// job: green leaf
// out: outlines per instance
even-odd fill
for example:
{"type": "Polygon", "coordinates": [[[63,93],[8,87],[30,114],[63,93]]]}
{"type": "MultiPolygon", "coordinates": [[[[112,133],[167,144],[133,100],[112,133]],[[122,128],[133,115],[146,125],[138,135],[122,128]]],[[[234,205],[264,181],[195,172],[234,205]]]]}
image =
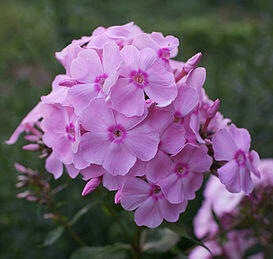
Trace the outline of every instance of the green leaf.
{"type": "Polygon", "coordinates": [[[255,255],[261,252],[262,250],[262,245],[259,243],[257,243],[255,244],[248,249],[246,251],[243,258],[248,258],[250,256],[255,255]]]}
{"type": "Polygon", "coordinates": [[[191,231],[188,230],[187,227],[179,223],[171,223],[165,222],[164,225],[165,226],[178,234],[182,237],[190,240],[194,243],[198,245],[204,247],[211,255],[211,253],[210,249],[201,242],[202,241],[197,240],[191,232],[191,231]]]}
{"type": "Polygon", "coordinates": [[[72,225],[76,223],[84,214],[86,214],[89,210],[94,204],[90,205],[88,205],[80,209],[73,217],[70,221],[69,224],[72,225]]]}
{"type": "Polygon", "coordinates": [[[119,259],[126,258],[126,254],[125,250],[131,249],[130,248],[130,246],[125,244],[115,244],[111,245],[102,247],[83,247],[77,250],[71,255],[70,259],[85,259],[89,258],[100,259],[115,259],[115,258],[119,259]]]}
{"type": "Polygon", "coordinates": [[[64,231],[64,227],[62,226],[60,226],[55,229],[51,230],[46,236],[44,240],[44,241],[43,245],[45,246],[49,246],[56,242],[61,236],[62,235],[64,231]]]}
{"type": "Polygon", "coordinates": [[[151,234],[157,237],[157,240],[152,241],[145,243],[142,250],[150,253],[157,252],[166,252],[178,243],[180,239],[180,237],[178,234],[171,230],[167,228],[160,228],[162,229],[157,229],[150,231],[152,232],[151,234]]]}
{"type": "Polygon", "coordinates": [[[213,218],[220,230],[223,230],[223,228],[220,221],[218,217],[213,209],[211,209],[211,212],[213,216],[213,218]]]}

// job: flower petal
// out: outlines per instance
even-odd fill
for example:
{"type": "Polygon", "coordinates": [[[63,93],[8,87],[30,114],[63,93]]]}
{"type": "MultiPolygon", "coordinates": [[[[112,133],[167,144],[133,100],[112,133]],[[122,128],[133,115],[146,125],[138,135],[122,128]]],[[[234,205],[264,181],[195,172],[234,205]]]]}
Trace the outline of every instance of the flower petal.
{"type": "Polygon", "coordinates": [[[151,197],[150,197],[146,200],[145,200],[135,212],[135,221],[138,226],[142,226],[144,225],[150,228],[154,228],[158,226],[162,223],[163,219],[159,206],[159,203],[151,197]]]}
{"type": "Polygon", "coordinates": [[[135,177],[133,177],[128,179],[124,185],[122,189],[122,193],[121,204],[123,208],[130,211],[135,209],[141,205],[149,196],[150,191],[151,189],[150,185],[143,180],[135,177]]]}
{"type": "Polygon", "coordinates": [[[123,143],[118,143],[112,142],[107,148],[107,152],[103,160],[103,167],[111,174],[115,176],[118,175],[123,175],[127,174],[131,167],[135,164],[136,160],[136,158],[126,147],[123,143]]]}
{"type": "Polygon", "coordinates": [[[128,131],[127,130],[127,135],[124,141],[124,143],[131,152],[136,155],[136,157],[143,161],[148,161],[153,158],[156,154],[159,141],[159,135],[152,128],[145,124],[141,124],[132,129],[128,131]]]}
{"type": "Polygon", "coordinates": [[[237,193],[241,191],[241,187],[240,172],[239,168],[235,160],[231,160],[231,161],[227,163],[219,169],[218,170],[219,177],[220,181],[224,184],[229,192],[233,193],[237,193]]]}
{"type": "Polygon", "coordinates": [[[140,116],[144,113],[145,101],[144,94],[142,89],[137,87],[132,83],[131,84],[129,79],[122,78],[117,81],[116,85],[111,88],[110,99],[111,102],[113,106],[113,108],[127,116],[140,116]]]}

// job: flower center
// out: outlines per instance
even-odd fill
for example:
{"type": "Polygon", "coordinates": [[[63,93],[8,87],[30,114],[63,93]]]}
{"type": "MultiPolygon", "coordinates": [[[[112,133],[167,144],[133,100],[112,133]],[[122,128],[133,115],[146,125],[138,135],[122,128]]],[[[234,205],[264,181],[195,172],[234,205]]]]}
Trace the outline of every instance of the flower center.
{"type": "Polygon", "coordinates": [[[246,162],[246,157],[244,151],[240,150],[238,150],[235,155],[235,157],[234,157],[236,161],[239,166],[245,166],[246,162]]]}
{"type": "Polygon", "coordinates": [[[144,72],[140,70],[138,72],[136,71],[131,72],[131,79],[134,84],[138,87],[142,87],[141,88],[147,85],[147,74],[144,72]]]}
{"type": "Polygon", "coordinates": [[[184,163],[178,163],[177,165],[176,163],[175,170],[176,174],[180,177],[184,176],[188,174],[188,165],[184,163]]]}
{"type": "Polygon", "coordinates": [[[118,143],[122,141],[123,141],[126,136],[126,130],[120,125],[114,125],[110,127],[109,127],[108,131],[109,133],[108,135],[110,140],[116,142],[114,143],[118,143]]]}
{"type": "Polygon", "coordinates": [[[170,50],[167,48],[161,48],[158,53],[159,58],[161,58],[165,61],[168,61],[170,58],[170,50]]]}
{"type": "Polygon", "coordinates": [[[71,123],[65,127],[68,140],[75,142],[76,141],[75,134],[75,128],[73,123],[71,123]]]}
{"type": "Polygon", "coordinates": [[[101,75],[103,76],[99,76],[95,78],[95,87],[98,92],[100,91],[104,84],[106,79],[107,79],[108,76],[105,74],[101,75]]]}
{"type": "Polygon", "coordinates": [[[160,186],[156,185],[152,185],[151,191],[150,194],[153,198],[154,199],[159,199],[163,197],[163,194],[161,190],[160,186]]]}
{"type": "Polygon", "coordinates": [[[175,112],[174,117],[174,121],[172,122],[177,123],[183,124],[184,120],[180,113],[181,112],[175,112]]]}

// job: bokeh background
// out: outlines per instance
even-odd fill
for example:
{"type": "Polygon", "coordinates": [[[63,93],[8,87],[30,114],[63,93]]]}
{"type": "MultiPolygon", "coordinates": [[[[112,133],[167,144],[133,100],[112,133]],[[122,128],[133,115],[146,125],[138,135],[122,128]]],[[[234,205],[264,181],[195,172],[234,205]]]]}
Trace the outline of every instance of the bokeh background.
{"type": "MultiPolygon", "coordinates": [[[[43,247],[44,239],[47,233],[55,227],[54,223],[43,218],[43,208],[39,205],[15,199],[16,170],[12,167],[15,161],[32,168],[43,170],[43,161],[37,159],[37,155],[30,152],[22,152],[21,147],[24,142],[22,138],[13,147],[4,144],[19,122],[38,101],[40,96],[48,93],[55,75],[64,71],[62,67],[54,58],[55,51],[59,51],[74,39],[91,33],[97,26],[119,25],[133,21],[147,32],[160,31],[166,35],[171,34],[179,38],[181,45],[178,60],[185,60],[200,51],[204,54],[201,63],[207,70],[207,79],[205,85],[208,95],[213,99],[220,98],[222,111],[225,117],[231,118],[237,126],[248,128],[252,136],[253,146],[263,158],[273,157],[273,9],[271,0],[197,0],[193,1],[181,0],[139,0],[135,1],[109,0],[9,0],[0,2],[0,180],[0,258],[67,258],[78,245],[65,233],[53,246],[43,247]]],[[[123,236],[110,216],[100,207],[93,207],[74,227],[89,245],[100,246],[123,240],[123,236]]],[[[70,186],[59,195],[64,200],[63,209],[66,214],[71,215],[88,203],[92,203],[92,197],[82,198],[80,194],[84,184],[79,180],[72,181],[64,175],[56,184],[66,183],[70,186]]],[[[192,217],[196,212],[202,197],[200,190],[197,201],[191,202],[187,212],[182,216],[182,220],[190,226],[192,217]]],[[[187,245],[185,240],[180,244],[187,245]]]]}

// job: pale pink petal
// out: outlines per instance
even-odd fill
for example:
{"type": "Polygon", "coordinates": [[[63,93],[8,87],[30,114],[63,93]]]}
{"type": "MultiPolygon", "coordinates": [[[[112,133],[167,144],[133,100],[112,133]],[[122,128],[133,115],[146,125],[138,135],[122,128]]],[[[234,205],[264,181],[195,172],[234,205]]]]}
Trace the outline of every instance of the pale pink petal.
{"type": "Polygon", "coordinates": [[[178,162],[181,161],[188,164],[189,166],[189,170],[192,172],[202,173],[208,171],[209,171],[210,167],[212,163],[212,159],[207,153],[207,149],[205,145],[195,146],[197,145],[187,144],[184,148],[177,156],[173,157],[174,161],[178,162]]]}
{"type": "Polygon", "coordinates": [[[259,155],[256,151],[252,150],[249,154],[250,168],[251,171],[259,178],[260,178],[260,175],[259,166],[261,162],[259,156],[259,155]]]}
{"type": "Polygon", "coordinates": [[[175,155],[181,151],[185,145],[186,140],[185,137],[185,128],[178,124],[173,123],[170,127],[167,128],[161,137],[161,144],[160,148],[167,153],[174,155],[175,155]]]}
{"type": "Polygon", "coordinates": [[[77,113],[79,116],[82,112],[87,106],[91,100],[95,98],[98,94],[98,92],[95,87],[95,84],[79,84],[72,87],[68,90],[67,101],[74,107],[76,115],[77,113]]]}
{"type": "Polygon", "coordinates": [[[144,225],[150,228],[154,228],[158,226],[162,223],[163,219],[159,206],[159,203],[151,197],[148,198],[148,199],[143,202],[135,212],[135,221],[138,226],[142,226],[144,225]]]}
{"type": "Polygon", "coordinates": [[[109,190],[109,191],[113,191],[118,190],[122,187],[126,179],[126,177],[122,176],[113,176],[113,175],[109,173],[105,173],[103,176],[103,186],[109,190]]]}
{"type": "Polygon", "coordinates": [[[63,171],[63,163],[59,160],[57,158],[54,153],[53,151],[47,159],[46,159],[45,163],[45,167],[48,172],[53,174],[55,179],[57,179],[62,175],[63,171]]]}
{"type": "Polygon", "coordinates": [[[237,145],[235,143],[233,138],[230,133],[230,132],[227,127],[222,129],[216,132],[212,139],[212,144],[214,152],[214,155],[215,159],[220,161],[224,160],[228,161],[234,158],[235,155],[238,149],[237,145]]]}
{"type": "Polygon", "coordinates": [[[145,33],[142,33],[138,35],[134,38],[133,45],[135,46],[140,50],[148,47],[153,49],[153,50],[157,51],[159,50],[159,46],[156,43],[151,37],[151,36],[145,33]]]}
{"type": "Polygon", "coordinates": [[[145,107],[146,105],[144,112],[141,116],[136,116],[128,117],[117,111],[113,111],[116,121],[116,123],[121,125],[127,130],[129,130],[135,127],[139,124],[147,117],[148,113],[148,108],[146,104],[145,107]]]}
{"type": "Polygon", "coordinates": [[[124,79],[122,78],[117,81],[116,85],[111,88],[110,99],[114,109],[128,116],[140,116],[144,113],[145,101],[144,94],[142,89],[137,87],[132,83],[131,84],[130,79],[124,79]]]}
{"type": "Polygon", "coordinates": [[[189,173],[188,175],[183,178],[183,188],[186,200],[191,200],[195,199],[195,192],[199,190],[201,188],[203,180],[203,176],[202,174],[194,173],[189,173]]]}
{"type": "Polygon", "coordinates": [[[174,119],[174,106],[172,105],[170,105],[166,107],[158,107],[156,106],[150,111],[148,116],[147,119],[152,128],[156,130],[159,134],[161,136],[165,129],[173,123],[174,119]]]}
{"type": "Polygon", "coordinates": [[[158,200],[160,210],[163,217],[166,221],[171,222],[176,222],[179,218],[180,213],[184,211],[186,211],[185,210],[187,206],[187,202],[186,200],[182,203],[177,204],[173,204],[169,203],[166,199],[163,198],[158,200]]]}
{"type": "Polygon", "coordinates": [[[248,152],[250,147],[251,139],[249,132],[246,129],[242,128],[238,128],[233,124],[232,123],[229,127],[229,130],[233,138],[236,143],[237,147],[241,150],[248,152]]]}
{"type": "Polygon", "coordinates": [[[104,74],[105,72],[108,76],[112,74],[117,70],[120,65],[121,61],[121,57],[120,55],[118,46],[113,42],[112,42],[105,44],[103,47],[103,62],[104,74]]]}
{"type": "Polygon", "coordinates": [[[136,47],[135,47],[131,45],[127,45],[122,49],[120,53],[126,65],[129,66],[133,70],[138,71],[139,67],[139,52],[136,47]]]}
{"type": "Polygon", "coordinates": [[[150,48],[146,48],[142,50],[141,49],[139,56],[139,66],[141,70],[145,72],[146,71],[150,69],[155,62],[157,57],[157,56],[154,50],[150,48]]]}
{"type": "Polygon", "coordinates": [[[64,136],[56,139],[54,145],[53,150],[58,156],[60,160],[64,163],[69,164],[73,162],[74,153],[73,152],[71,146],[71,142],[66,138],[68,137],[64,136]]]}
{"type": "Polygon", "coordinates": [[[200,114],[198,112],[194,112],[185,117],[191,116],[189,118],[189,127],[198,142],[204,144],[205,142],[201,137],[199,132],[200,128],[200,114]]]}
{"type": "Polygon", "coordinates": [[[158,103],[158,105],[163,107],[168,105],[176,98],[177,94],[177,88],[174,82],[174,78],[173,74],[161,68],[157,69],[159,70],[154,70],[148,74],[148,80],[149,84],[144,89],[146,94],[153,100],[158,103]]]}
{"type": "Polygon", "coordinates": [[[20,134],[25,131],[28,131],[28,125],[29,125],[33,126],[42,116],[40,110],[42,104],[40,101],[26,116],[19,125],[11,136],[10,139],[5,142],[7,144],[14,144],[17,140],[20,134]]]}
{"type": "Polygon", "coordinates": [[[76,168],[80,170],[86,168],[90,165],[90,163],[86,161],[82,158],[82,156],[80,152],[76,152],[78,153],[74,154],[73,163],[76,168]]]}
{"type": "Polygon", "coordinates": [[[71,178],[74,179],[79,174],[79,170],[75,168],[73,164],[66,164],[65,166],[68,173],[71,178]]]}
{"type": "Polygon", "coordinates": [[[245,167],[240,167],[240,179],[242,191],[246,194],[248,194],[252,192],[254,187],[254,184],[251,178],[249,170],[245,167]]]}
{"type": "Polygon", "coordinates": [[[153,182],[157,182],[158,180],[167,176],[171,173],[172,162],[169,156],[161,151],[159,150],[157,154],[156,154],[154,158],[147,162],[146,171],[146,176],[148,179],[149,180],[153,182]]]}
{"type": "Polygon", "coordinates": [[[123,208],[130,211],[135,209],[141,205],[149,196],[151,188],[150,185],[143,180],[135,177],[133,177],[128,179],[124,185],[122,189],[122,193],[121,204],[123,208]]]}
{"type": "Polygon", "coordinates": [[[183,186],[183,179],[179,177],[178,176],[176,173],[172,173],[167,177],[159,181],[159,184],[164,195],[168,201],[174,204],[176,204],[180,203],[184,201],[185,197],[183,186]]]}
{"type": "Polygon", "coordinates": [[[174,102],[175,108],[175,110],[179,112],[182,117],[186,116],[188,114],[197,106],[199,99],[199,97],[197,91],[193,88],[190,87],[186,85],[181,85],[183,86],[178,87],[178,93],[177,97],[174,102]]]}
{"type": "Polygon", "coordinates": [[[201,67],[199,67],[191,71],[187,78],[186,83],[188,85],[193,88],[200,94],[201,89],[205,81],[206,77],[206,72],[205,68],[201,67]]]}
{"type": "Polygon", "coordinates": [[[83,159],[90,163],[101,164],[102,164],[104,158],[108,149],[110,142],[107,135],[102,134],[93,132],[87,132],[82,136],[80,145],[79,146],[79,153],[82,155],[83,159]]]}
{"type": "Polygon", "coordinates": [[[140,125],[139,125],[127,132],[127,135],[124,141],[124,143],[131,152],[136,155],[136,157],[143,161],[147,161],[153,158],[157,152],[157,149],[159,141],[159,135],[151,128],[147,125],[146,124],[142,124],[140,125]]]}
{"type": "Polygon", "coordinates": [[[147,162],[144,162],[138,159],[137,159],[136,163],[134,165],[130,170],[128,174],[128,175],[133,176],[144,176],[146,172],[147,162]]]}
{"type": "Polygon", "coordinates": [[[97,98],[92,100],[82,114],[82,120],[81,122],[84,129],[91,131],[95,131],[99,133],[100,134],[104,131],[106,135],[109,127],[115,124],[115,121],[112,110],[108,107],[107,106],[104,99],[102,98],[97,98]]]}
{"type": "Polygon", "coordinates": [[[89,180],[89,179],[98,177],[104,175],[106,172],[104,168],[102,166],[94,164],[91,164],[90,166],[80,171],[80,172],[83,176],[82,180],[89,180]]]}
{"type": "Polygon", "coordinates": [[[103,160],[103,167],[111,174],[115,176],[118,175],[123,175],[127,174],[131,167],[135,164],[136,160],[136,157],[132,154],[131,154],[123,143],[117,143],[113,142],[107,147],[107,151],[103,160]]]}
{"type": "Polygon", "coordinates": [[[57,104],[55,103],[63,104],[67,104],[67,96],[69,89],[68,87],[61,86],[57,86],[47,95],[46,96],[42,96],[41,99],[44,104],[57,104]]]}
{"type": "Polygon", "coordinates": [[[101,76],[103,73],[102,64],[101,66],[101,61],[96,51],[92,49],[84,49],[79,53],[77,58],[72,61],[71,64],[70,68],[71,76],[72,77],[78,80],[81,80],[85,82],[93,82],[94,80],[97,76],[101,76]]]}
{"type": "Polygon", "coordinates": [[[231,161],[227,163],[219,169],[218,170],[219,177],[220,181],[224,184],[229,192],[236,193],[240,192],[241,190],[240,171],[238,166],[235,160],[231,160],[231,161]]]}

